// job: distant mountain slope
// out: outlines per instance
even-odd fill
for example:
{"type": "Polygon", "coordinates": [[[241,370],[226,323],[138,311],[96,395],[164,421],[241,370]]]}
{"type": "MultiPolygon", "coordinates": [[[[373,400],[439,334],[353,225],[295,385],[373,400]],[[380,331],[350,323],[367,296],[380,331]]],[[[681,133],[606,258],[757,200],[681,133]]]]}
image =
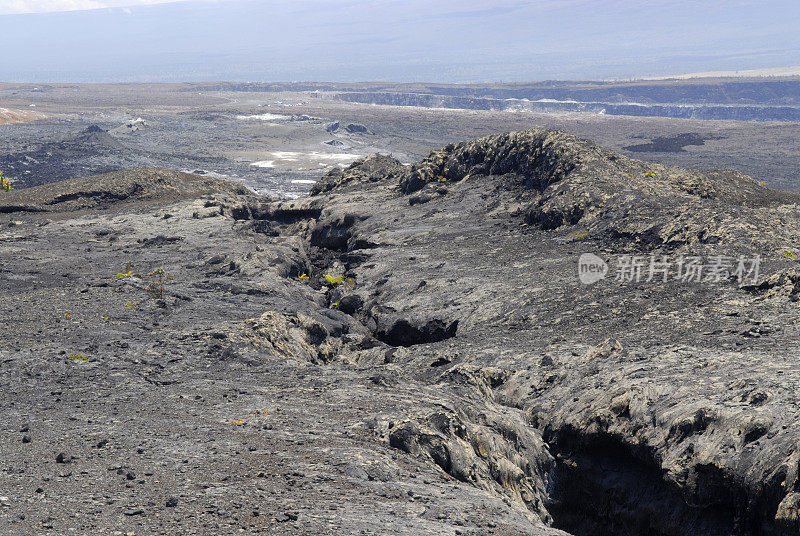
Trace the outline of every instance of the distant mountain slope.
{"type": "Polygon", "coordinates": [[[675,79],[711,78],[716,77],[765,77],[788,76],[800,76],[800,66],[789,66],[785,67],[778,67],[762,69],[739,70],[733,71],[721,71],[703,72],[679,74],[662,77],[654,77],[651,79],[666,79],[668,78],[675,79]]]}
{"type": "Polygon", "coordinates": [[[421,0],[338,1],[237,0],[206,2],[194,0],[190,2],[66,13],[0,16],[3,32],[2,77],[9,81],[162,81],[205,80],[400,80],[456,82],[494,80],[526,80],[592,78],[623,78],[684,72],[773,67],[795,64],[800,44],[795,22],[800,18],[800,4],[784,1],[707,2],[642,2],[624,5],[612,0],[543,1],[502,0],[488,3],[475,0],[428,2],[421,0]]]}

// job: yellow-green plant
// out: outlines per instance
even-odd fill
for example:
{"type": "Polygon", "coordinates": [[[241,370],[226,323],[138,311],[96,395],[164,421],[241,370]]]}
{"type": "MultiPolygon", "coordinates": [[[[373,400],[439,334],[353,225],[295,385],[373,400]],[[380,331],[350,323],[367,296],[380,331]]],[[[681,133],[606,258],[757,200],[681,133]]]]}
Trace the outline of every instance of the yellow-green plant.
{"type": "Polygon", "coordinates": [[[137,278],[141,279],[141,276],[137,273],[133,272],[132,262],[127,262],[125,267],[125,271],[117,274],[116,278],[120,279],[124,279],[137,278]]]}
{"type": "Polygon", "coordinates": [[[569,241],[581,241],[589,239],[590,235],[589,235],[588,231],[584,230],[582,231],[578,231],[568,236],[567,239],[569,241]]]}
{"type": "Polygon", "coordinates": [[[264,409],[262,410],[257,410],[250,416],[245,417],[240,419],[233,419],[229,422],[234,425],[239,426],[245,425],[255,418],[261,416],[265,418],[269,415],[269,409],[264,409]]]}
{"type": "Polygon", "coordinates": [[[335,277],[328,274],[324,274],[325,284],[330,287],[328,294],[329,297],[330,307],[337,307],[341,298],[356,286],[355,278],[351,277],[347,277],[343,274],[339,276],[335,277]]]}
{"type": "Polygon", "coordinates": [[[334,287],[343,283],[344,279],[344,274],[334,277],[329,274],[325,274],[324,278],[326,283],[330,286],[334,287]]]}
{"type": "Polygon", "coordinates": [[[0,191],[5,191],[7,192],[11,190],[11,181],[9,178],[5,177],[4,173],[0,170],[0,191]]]}

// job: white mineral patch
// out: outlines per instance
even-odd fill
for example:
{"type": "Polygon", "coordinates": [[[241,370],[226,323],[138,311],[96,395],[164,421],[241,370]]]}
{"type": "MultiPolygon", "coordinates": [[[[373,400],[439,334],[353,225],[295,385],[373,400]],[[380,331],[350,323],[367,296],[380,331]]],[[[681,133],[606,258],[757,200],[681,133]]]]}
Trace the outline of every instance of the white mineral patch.
{"type": "Polygon", "coordinates": [[[290,120],[291,116],[275,114],[267,113],[262,114],[254,115],[240,115],[236,116],[237,119],[242,120],[252,120],[269,121],[273,121],[290,120]]]}
{"type": "Polygon", "coordinates": [[[360,158],[361,155],[346,153],[299,152],[289,151],[275,151],[267,154],[265,159],[253,162],[251,166],[263,168],[275,168],[290,169],[298,171],[331,167],[336,165],[345,166],[360,158]]]}

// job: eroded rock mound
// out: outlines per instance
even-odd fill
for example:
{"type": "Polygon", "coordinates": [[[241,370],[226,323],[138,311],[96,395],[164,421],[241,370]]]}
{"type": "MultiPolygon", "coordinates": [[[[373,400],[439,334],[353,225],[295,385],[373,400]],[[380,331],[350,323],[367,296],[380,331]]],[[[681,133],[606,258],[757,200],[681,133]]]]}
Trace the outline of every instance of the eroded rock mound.
{"type": "Polygon", "coordinates": [[[486,137],[475,141],[453,144],[432,153],[420,163],[412,165],[410,171],[400,182],[401,190],[407,194],[413,193],[431,182],[460,181],[473,176],[503,175],[511,173],[519,176],[527,187],[543,190],[548,186],[565,178],[581,161],[581,154],[596,147],[565,133],[545,130],[531,130],[486,137]]]}
{"type": "Polygon", "coordinates": [[[397,159],[378,154],[374,154],[356,161],[345,169],[334,168],[313,185],[310,191],[310,195],[315,196],[345,186],[355,186],[367,182],[391,181],[404,172],[405,168],[397,159]]]}
{"type": "Polygon", "coordinates": [[[554,462],[545,449],[541,438],[518,419],[490,411],[485,411],[473,416],[480,424],[476,424],[453,412],[439,412],[433,413],[418,421],[408,421],[390,424],[388,439],[390,446],[413,455],[427,457],[444,471],[458,480],[488,490],[493,490],[525,505],[536,515],[534,519],[547,523],[552,521],[545,507],[546,499],[546,482],[541,476],[550,472],[554,462]]]}
{"type": "Polygon", "coordinates": [[[567,226],[579,226],[593,238],[622,243],[641,249],[663,246],[669,248],[722,243],[731,246],[752,246],[770,239],[769,248],[785,247],[788,237],[773,222],[795,221],[799,195],[770,190],[751,178],[733,171],[698,171],[667,167],[627,158],[589,142],[564,133],[545,130],[531,130],[488,137],[449,146],[434,152],[420,163],[412,165],[400,178],[399,187],[412,204],[422,204],[446,193],[449,185],[467,181],[483,181],[488,192],[500,187],[510,196],[527,205],[522,211],[527,223],[548,231],[567,226]],[[776,236],[765,234],[763,229],[774,229],[776,236]]]}
{"type": "Polygon", "coordinates": [[[269,350],[290,359],[305,360],[314,363],[324,363],[332,360],[335,355],[341,350],[341,341],[335,335],[337,330],[341,336],[342,325],[337,326],[332,335],[330,329],[320,322],[308,316],[301,314],[287,314],[275,312],[266,312],[259,318],[245,321],[245,330],[238,334],[243,338],[259,348],[269,350]]]}
{"type": "MultiPolygon", "coordinates": [[[[135,169],[115,172],[84,178],[72,179],[5,193],[0,199],[0,213],[23,212],[64,211],[107,207],[120,202],[145,201],[158,201],[165,202],[199,197],[206,194],[223,193],[248,196],[250,192],[243,186],[224,180],[161,169],[135,169]]],[[[87,135],[92,136],[106,132],[96,128],[87,130],[87,135]]]]}

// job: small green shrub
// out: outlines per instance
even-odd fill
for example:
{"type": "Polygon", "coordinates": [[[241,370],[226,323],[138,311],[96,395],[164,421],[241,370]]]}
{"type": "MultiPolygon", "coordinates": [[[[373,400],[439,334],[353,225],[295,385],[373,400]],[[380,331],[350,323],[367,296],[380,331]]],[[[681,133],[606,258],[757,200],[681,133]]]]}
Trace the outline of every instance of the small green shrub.
{"type": "Polygon", "coordinates": [[[148,274],[146,291],[155,299],[160,299],[164,297],[164,285],[166,282],[174,279],[171,275],[165,272],[161,267],[148,274]]]}
{"type": "MultiPolygon", "coordinates": [[[[155,299],[160,299],[164,297],[165,293],[165,283],[174,280],[174,277],[166,272],[163,268],[158,268],[147,274],[145,279],[140,274],[135,272],[131,262],[127,262],[124,271],[116,274],[116,279],[124,279],[145,281],[146,285],[145,290],[149,295],[155,299]]],[[[140,302],[133,302],[129,301],[124,305],[127,307],[137,308],[140,302]]],[[[121,291],[121,289],[115,289],[115,291],[121,291]]]]}
{"type": "Polygon", "coordinates": [[[116,274],[116,278],[121,279],[127,279],[136,278],[141,279],[141,277],[138,273],[134,273],[132,263],[127,261],[124,271],[116,274]]]}
{"type": "Polygon", "coordinates": [[[10,178],[5,177],[4,173],[0,170],[0,191],[5,191],[7,192],[11,190],[11,185],[12,183],[10,178]]]}
{"type": "Polygon", "coordinates": [[[343,283],[345,278],[344,274],[336,277],[327,274],[324,275],[325,282],[328,286],[335,287],[343,283]]]}
{"type": "Polygon", "coordinates": [[[343,274],[339,276],[335,277],[328,274],[324,274],[325,284],[330,287],[328,294],[329,307],[333,308],[338,306],[341,299],[357,285],[354,277],[347,277],[343,274]]]}

